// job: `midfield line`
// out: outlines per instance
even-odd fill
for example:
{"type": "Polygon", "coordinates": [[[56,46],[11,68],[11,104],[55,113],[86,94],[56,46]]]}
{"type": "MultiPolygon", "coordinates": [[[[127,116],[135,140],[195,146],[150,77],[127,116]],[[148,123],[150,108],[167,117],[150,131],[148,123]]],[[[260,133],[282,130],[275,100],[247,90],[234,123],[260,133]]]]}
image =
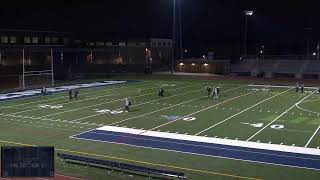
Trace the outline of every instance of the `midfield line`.
{"type": "Polygon", "coordinates": [[[292,88],[287,90],[270,97],[259,102],[239,112],[219,122],[199,132],[194,135],[198,135],[211,129],[231,119],[251,109],[271,99],[287,92],[291,90],[292,90],[292,88]]]}
{"type": "Polygon", "coordinates": [[[304,147],[307,147],[310,143],[319,130],[320,128],[320,124],[314,133],[308,141],[304,147]]]}
{"type": "MultiPolygon", "coordinates": [[[[207,97],[208,96],[201,96],[203,97],[196,98],[186,101],[173,105],[154,111],[147,113],[137,116],[129,118],[123,120],[108,124],[108,126],[110,126],[121,123],[122,122],[128,121],[134,119],[148,115],[164,110],[174,107],[184,104],[197,100],[207,97]]],[[[246,86],[242,86],[234,88],[224,91],[225,92],[226,92],[241,88],[245,87],[246,86]]]]}
{"type": "Polygon", "coordinates": [[[154,130],[159,128],[170,124],[182,119],[198,113],[205,111],[214,107],[225,103],[239,98],[253,93],[254,92],[250,92],[248,93],[247,93],[234,97],[219,103],[208,107],[195,112],[182,117],[177,119],[163,124],[147,130],[139,134],[147,133],[146,132],[154,130]]]}
{"type": "MultiPolygon", "coordinates": [[[[123,97],[119,99],[118,99],[103,103],[96,104],[92,105],[79,108],[69,110],[55,113],[39,117],[40,118],[47,117],[59,114],[63,114],[64,113],[76,111],[89,108],[92,107],[93,107],[97,106],[111,103],[121,101],[123,101],[123,97]]],[[[141,97],[149,95],[155,94],[153,91],[152,93],[148,93],[143,95],[128,97],[129,98],[134,98],[141,97]]],[[[171,90],[178,89],[179,89],[179,88],[175,88],[171,90]]],[[[180,87],[180,89],[182,88],[186,88],[184,87],[180,87]]],[[[192,85],[190,86],[194,86],[196,85],[192,85]]]]}
{"type": "Polygon", "coordinates": [[[288,109],[281,114],[272,121],[265,126],[253,135],[246,140],[247,141],[251,140],[253,138],[261,132],[268,127],[273,123],[283,116],[285,114],[295,107],[296,107],[296,105],[300,103],[309,97],[313,94],[317,92],[317,90],[314,91],[299,101],[293,105],[288,109]]]}

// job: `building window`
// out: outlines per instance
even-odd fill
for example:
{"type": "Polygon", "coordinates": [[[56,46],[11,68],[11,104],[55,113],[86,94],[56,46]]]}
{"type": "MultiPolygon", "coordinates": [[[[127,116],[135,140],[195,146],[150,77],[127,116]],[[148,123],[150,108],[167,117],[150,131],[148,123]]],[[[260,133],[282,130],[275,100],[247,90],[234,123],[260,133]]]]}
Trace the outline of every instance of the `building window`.
{"type": "Polygon", "coordinates": [[[158,42],[157,45],[158,46],[160,47],[161,46],[161,42],[158,42]]]}
{"type": "Polygon", "coordinates": [[[96,42],[96,45],[99,46],[104,46],[106,44],[103,42],[96,42]]]}
{"type": "Polygon", "coordinates": [[[55,37],[53,37],[52,40],[52,44],[58,44],[59,42],[59,38],[55,37]]]}
{"type": "Polygon", "coordinates": [[[32,37],[32,44],[38,44],[39,42],[39,38],[37,37],[32,37]]]}
{"type": "Polygon", "coordinates": [[[16,44],[17,42],[17,38],[13,36],[11,36],[10,39],[10,43],[12,44],[16,44]]]}
{"type": "Polygon", "coordinates": [[[4,44],[8,43],[8,36],[1,36],[1,43],[4,44]]]}
{"type": "Polygon", "coordinates": [[[69,39],[67,38],[63,38],[63,44],[65,45],[69,44],[69,39]]]}
{"type": "Polygon", "coordinates": [[[49,37],[45,37],[44,42],[46,44],[50,44],[51,40],[51,38],[49,37]]]}
{"type": "Polygon", "coordinates": [[[31,37],[24,37],[24,43],[26,44],[30,44],[31,42],[31,37]]]}

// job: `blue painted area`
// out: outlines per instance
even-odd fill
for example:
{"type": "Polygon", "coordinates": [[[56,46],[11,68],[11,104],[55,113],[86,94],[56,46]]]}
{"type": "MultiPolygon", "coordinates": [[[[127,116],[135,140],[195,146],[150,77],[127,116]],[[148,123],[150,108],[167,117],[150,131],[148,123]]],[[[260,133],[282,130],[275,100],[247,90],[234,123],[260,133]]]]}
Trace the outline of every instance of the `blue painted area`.
{"type": "MultiPolygon", "coordinates": [[[[110,86],[122,84],[127,83],[141,82],[140,81],[132,80],[108,80],[106,81],[99,81],[95,82],[78,84],[74,84],[62,86],[52,87],[46,89],[48,90],[47,95],[48,95],[60,92],[68,91],[71,88],[77,88],[81,89],[90,88],[94,88],[110,86]],[[112,81],[124,81],[126,82],[116,83],[106,83],[112,81]]],[[[23,90],[0,94],[0,101],[4,101],[16,99],[28,98],[37,96],[41,96],[41,89],[33,89],[29,90],[23,90]]]]}
{"type": "Polygon", "coordinates": [[[91,140],[104,142],[119,143],[124,144],[144,147],[149,148],[155,148],[159,149],[166,150],[176,151],[184,153],[191,153],[200,155],[213,156],[243,160],[252,161],[263,163],[269,163],[273,164],[291,166],[303,168],[310,168],[320,170],[320,156],[276,151],[259,149],[241,147],[217,144],[206,143],[191,141],[170,139],[166,138],[153,137],[140,135],[135,135],[124,133],[96,130],[88,132],[75,136],[75,138],[79,138],[87,140],[91,140]]]}

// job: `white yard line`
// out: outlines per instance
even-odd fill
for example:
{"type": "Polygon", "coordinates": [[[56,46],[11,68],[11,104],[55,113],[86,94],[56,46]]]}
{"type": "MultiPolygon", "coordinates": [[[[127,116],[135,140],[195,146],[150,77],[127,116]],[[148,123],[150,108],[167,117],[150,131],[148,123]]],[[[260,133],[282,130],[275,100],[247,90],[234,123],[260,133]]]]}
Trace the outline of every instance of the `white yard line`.
{"type": "Polygon", "coordinates": [[[320,128],[320,124],[314,133],[308,141],[304,147],[307,147],[310,143],[319,130],[320,128]]]}
{"type": "MultiPolygon", "coordinates": [[[[134,107],[142,105],[147,104],[158,101],[162,101],[162,100],[170,98],[179,96],[187,94],[194,92],[200,91],[202,90],[196,90],[192,91],[189,91],[185,93],[175,95],[166,97],[161,99],[158,98],[158,99],[153,100],[146,102],[130,106],[133,107],[134,107]]],[[[89,116],[84,117],[77,119],[71,121],[73,122],[79,121],[81,120],[90,118],[102,115],[105,113],[100,113],[98,114],[97,114],[89,116]]],[[[119,109],[114,109],[116,110],[120,110],[124,108],[117,108],[119,109]]],[[[194,84],[193,86],[195,86],[194,84]]],[[[180,89],[179,87],[178,89],[180,89]]]]}
{"type": "Polygon", "coordinates": [[[255,107],[273,98],[283,94],[291,90],[292,90],[292,88],[287,90],[270,97],[259,102],[239,112],[219,122],[199,132],[194,135],[198,135],[211,129],[231,119],[255,107]]]}
{"type": "Polygon", "coordinates": [[[316,90],[314,91],[308,95],[306,96],[302,99],[293,105],[288,109],[281,114],[272,121],[265,126],[253,135],[247,139],[247,141],[251,140],[253,138],[261,132],[268,127],[273,123],[283,116],[285,114],[295,107],[297,106],[295,105],[300,103],[309,97],[316,92],[318,91],[316,90]]]}
{"type": "Polygon", "coordinates": [[[192,113],[177,119],[163,124],[147,130],[141,133],[142,134],[147,132],[150,131],[154,130],[167,125],[175,122],[182,119],[198,113],[205,111],[219,105],[239,98],[245,96],[249,94],[251,94],[254,92],[250,92],[248,93],[247,93],[234,97],[219,103],[208,107],[192,113]]]}
{"type": "MultiPolygon", "coordinates": [[[[121,101],[125,100],[124,99],[124,97],[123,97],[119,99],[118,99],[103,103],[96,104],[92,105],[79,108],[73,109],[66,111],[59,112],[43,116],[42,116],[39,118],[47,117],[59,114],[63,114],[64,113],[76,111],[89,108],[92,107],[93,107],[97,106],[111,103],[121,101]]],[[[149,95],[156,94],[153,92],[151,93],[145,94],[137,96],[127,97],[130,98],[134,98],[141,97],[149,95]]],[[[178,88],[174,88],[171,90],[184,88],[186,87],[182,87],[178,88]]],[[[191,85],[194,86],[196,85],[191,85]]]]}

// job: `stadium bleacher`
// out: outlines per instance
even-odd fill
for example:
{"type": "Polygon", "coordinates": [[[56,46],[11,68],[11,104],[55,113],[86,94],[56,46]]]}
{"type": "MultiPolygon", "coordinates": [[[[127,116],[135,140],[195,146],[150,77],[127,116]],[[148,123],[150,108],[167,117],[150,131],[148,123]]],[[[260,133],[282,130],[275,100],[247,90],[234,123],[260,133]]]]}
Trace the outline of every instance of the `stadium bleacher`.
{"type": "Polygon", "coordinates": [[[118,170],[122,172],[126,171],[127,172],[132,171],[130,172],[142,173],[147,175],[150,177],[153,175],[159,176],[166,177],[181,179],[187,179],[187,177],[182,172],[178,172],[163,170],[141,166],[134,165],[116,162],[112,161],[108,161],[99,159],[95,159],[91,158],[72,155],[59,153],[58,152],[57,156],[64,160],[66,161],[64,162],[69,162],[81,164],[94,167],[102,167],[114,170],[118,170]]]}

